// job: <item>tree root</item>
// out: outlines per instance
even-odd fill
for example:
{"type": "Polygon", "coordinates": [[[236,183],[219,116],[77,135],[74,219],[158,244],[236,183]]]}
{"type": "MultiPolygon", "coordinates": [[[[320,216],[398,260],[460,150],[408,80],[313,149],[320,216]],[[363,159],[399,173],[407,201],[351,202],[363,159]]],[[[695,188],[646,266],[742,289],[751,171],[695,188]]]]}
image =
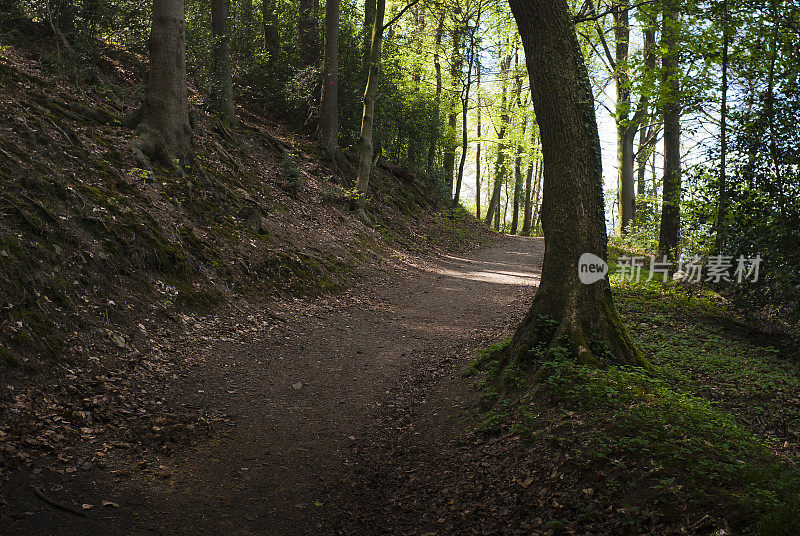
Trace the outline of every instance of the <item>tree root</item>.
{"type": "Polygon", "coordinates": [[[87,515],[84,511],[70,506],[56,501],[50,498],[43,492],[41,488],[34,486],[33,488],[34,494],[43,501],[48,504],[56,508],[69,513],[82,517],[87,517],[87,515]]]}

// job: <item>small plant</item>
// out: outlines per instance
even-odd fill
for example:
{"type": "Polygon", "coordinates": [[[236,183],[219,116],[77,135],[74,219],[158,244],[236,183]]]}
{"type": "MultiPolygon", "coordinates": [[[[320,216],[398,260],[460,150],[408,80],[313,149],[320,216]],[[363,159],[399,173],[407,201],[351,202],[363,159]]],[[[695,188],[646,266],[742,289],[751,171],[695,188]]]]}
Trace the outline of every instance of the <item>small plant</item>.
{"type": "Polygon", "coordinates": [[[290,153],[284,153],[281,160],[281,167],[285,182],[285,189],[292,197],[296,197],[301,189],[301,172],[294,159],[290,153]]]}

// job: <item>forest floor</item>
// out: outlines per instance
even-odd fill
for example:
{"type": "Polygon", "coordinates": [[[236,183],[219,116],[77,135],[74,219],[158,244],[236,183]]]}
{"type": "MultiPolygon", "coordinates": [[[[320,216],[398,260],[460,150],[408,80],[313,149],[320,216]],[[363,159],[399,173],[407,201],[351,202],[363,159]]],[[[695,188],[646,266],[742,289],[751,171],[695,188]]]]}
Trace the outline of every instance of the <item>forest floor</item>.
{"type": "MultiPolygon", "coordinates": [[[[542,240],[502,236],[474,254],[395,258],[394,267],[384,268],[353,289],[335,297],[285,302],[269,310],[241,310],[237,316],[200,319],[172,344],[167,404],[205,409],[215,429],[209,438],[167,454],[130,454],[123,446],[89,453],[79,471],[63,473],[42,468],[12,474],[4,490],[12,529],[6,534],[311,534],[354,533],[347,526],[357,504],[370,505],[396,477],[395,469],[404,456],[440,448],[468,431],[476,413],[469,411],[479,397],[460,372],[477,350],[499,339],[521,318],[535,291],[543,249],[542,240]],[[84,510],[86,518],[55,509],[34,496],[33,487],[39,487],[49,498],[84,510]],[[370,475],[382,474],[388,479],[371,490],[370,475]]],[[[425,526],[441,526],[438,516],[411,507],[400,522],[421,535],[425,526]]],[[[402,470],[411,482],[424,467],[410,465],[402,470]]],[[[394,533],[393,521],[386,520],[386,533],[394,533]]]]}

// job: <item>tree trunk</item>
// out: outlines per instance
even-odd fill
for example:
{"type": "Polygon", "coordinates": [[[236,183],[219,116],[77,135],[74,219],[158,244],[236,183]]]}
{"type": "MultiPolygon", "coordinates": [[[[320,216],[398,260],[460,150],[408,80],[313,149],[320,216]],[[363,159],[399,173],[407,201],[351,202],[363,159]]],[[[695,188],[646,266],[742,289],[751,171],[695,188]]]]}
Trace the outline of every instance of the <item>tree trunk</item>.
{"type": "Polygon", "coordinates": [[[213,57],[212,89],[211,108],[225,123],[232,123],[236,120],[233,99],[233,87],[231,73],[231,60],[230,60],[228,19],[229,13],[229,0],[212,0],[211,6],[213,57]]]}
{"type": "MultiPolygon", "coordinates": [[[[529,237],[531,229],[532,205],[532,181],[534,169],[534,161],[532,160],[528,166],[525,183],[525,190],[523,222],[521,234],[529,237]]],[[[532,149],[536,142],[535,127],[535,123],[532,127],[532,135],[531,137],[532,149]]]]}
{"type": "Polygon", "coordinates": [[[439,52],[443,35],[444,12],[442,13],[437,28],[435,35],[434,48],[434,66],[436,82],[436,91],[434,99],[436,114],[436,121],[432,122],[432,125],[436,125],[431,133],[428,157],[428,169],[431,174],[434,169],[434,164],[436,152],[436,147],[438,139],[438,128],[440,113],[440,108],[442,87],[441,68],[439,52]]]}
{"type": "Polygon", "coordinates": [[[500,62],[501,90],[501,124],[500,129],[497,133],[497,149],[498,153],[495,166],[493,192],[487,209],[486,222],[487,226],[491,226],[493,217],[494,221],[495,230],[499,230],[500,199],[502,191],[502,186],[506,171],[505,166],[505,149],[504,140],[506,131],[509,121],[509,115],[507,109],[507,82],[509,70],[511,62],[511,55],[507,54],[500,62]]]}
{"type": "Polygon", "coordinates": [[[453,203],[454,208],[458,206],[459,202],[468,145],[468,138],[467,119],[468,113],[469,97],[472,81],[472,67],[475,56],[475,34],[480,21],[480,11],[477,12],[475,23],[475,27],[470,33],[470,39],[469,58],[467,76],[467,80],[464,89],[464,94],[461,101],[462,107],[462,150],[459,165],[453,203]]]}
{"type": "Polygon", "coordinates": [[[366,203],[367,191],[371,171],[373,152],[373,130],[375,97],[377,92],[378,80],[380,71],[383,24],[385,5],[385,0],[377,0],[372,35],[370,53],[370,68],[363,101],[364,105],[359,143],[359,162],[357,178],[358,204],[358,210],[361,216],[365,216],[364,209],[366,203]]]}
{"type": "Polygon", "coordinates": [[[728,81],[728,59],[729,37],[727,0],[723,0],[721,6],[721,19],[723,36],[722,65],[722,79],[720,111],[720,155],[718,211],[716,225],[715,251],[718,255],[722,253],[724,238],[724,222],[727,209],[726,175],[727,143],[727,103],[728,81]]]}
{"type": "Polygon", "coordinates": [[[476,219],[481,220],[481,113],[480,90],[480,60],[479,56],[476,60],[476,82],[477,104],[477,133],[476,156],[476,219]]]}
{"type": "Polygon", "coordinates": [[[339,0],[326,0],[326,10],[323,65],[323,73],[320,114],[316,136],[320,143],[324,147],[332,154],[337,152],[338,140],[338,44],[340,4],[339,0]]]}
{"type": "Polygon", "coordinates": [[[317,17],[319,0],[300,0],[299,17],[298,21],[299,39],[299,60],[301,68],[306,68],[316,63],[317,59],[318,26],[317,17]]]}
{"type": "Polygon", "coordinates": [[[275,4],[276,0],[262,0],[262,7],[263,41],[264,39],[263,48],[267,54],[270,62],[274,62],[277,54],[279,43],[279,39],[275,8],[275,4]]]}
{"type": "Polygon", "coordinates": [[[541,160],[537,160],[536,164],[534,200],[532,204],[532,209],[535,210],[535,217],[532,218],[532,224],[531,231],[534,232],[539,228],[541,215],[541,194],[543,178],[543,163],[541,160]]]}
{"type": "Polygon", "coordinates": [[[136,137],[130,144],[138,159],[147,167],[151,158],[172,166],[173,158],[181,160],[188,156],[191,141],[186,70],[185,25],[184,0],[153,0],[151,33],[148,41],[150,62],[146,93],[141,115],[142,120],[137,128],[136,137]]]}
{"type": "MultiPolygon", "coordinates": [[[[517,234],[517,230],[519,226],[519,214],[520,204],[522,200],[523,192],[522,159],[522,154],[523,150],[522,145],[518,145],[516,154],[514,172],[515,170],[515,180],[513,192],[512,217],[511,234],[517,234]]],[[[524,137],[527,125],[527,117],[523,120],[522,135],[524,137]]]]}
{"type": "Polygon", "coordinates": [[[521,151],[518,149],[515,161],[515,180],[513,192],[512,217],[512,221],[510,234],[517,234],[517,230],[519,226],[519,216],[520,202],[522,201],[523,191],[523,178],[521,166],[522,166],[522,158],[521,151]]]}
{"type": "Polygon", "coordinates": [[[579,257],[586,252],[605,260],[607,244],[603,197],[601,152],[588,74],[573,27],[566,0],[509,0],[521,36],[526,56],[534,107],[540,129],[544,162],[544,193],[542,215],[546,245],[540,286],[529,311],[513,336],[501,359],[500,369],[511,363],[528,370],[539,357],[538,348],[565,347],[574,358],[583,363],[599,364],[602,357],[621,364],[645,365],[646,361],[632,341],[614,307],[607,275],[592,284],[582,284],[579,278],[579,257]]]}
{"type": "Polygon", "coordinates": [[[376,0],[364,0],[364,12],[363,35],[363,41],[362,45],[363,55],[363,65],[365,80],[368,76],[370,63],[370,51],[371,39],[376,7],[376,0]]]}
{"type": "Polygon", "coordinates": [[[631,108],[631,95],[628,60],[629,51],[630,28],[627,2],[622,2],[613,12],[615,41],[614,76],[616,84],[616,111],[615,116],[617,135],[618,187],[618,197],[620,217],[620,231],[623,235],[634,219],[635,207],[633,165],[634,163],[633,142],[636,131],[636,127],[628,122],[631,108]]]}
{"type": "Polygon", "coordinates": [[[447,100],[449,105],[448,120],[448,130],[444,155],[444,168],[445,180],[449,197],[453,196],[453,187],[455,168],[456,132],[458,112],[455,103],[459,101],[456,96],[460,91],[463,61],[463,57],[461,53],[461,42],[463,27],[461,23],[458,23],[453,32],[452,37],[451,76],[451,85],[452,91],[451,98],[447,100]]]}
{"type": "Polygon", "coordinates": [[[663,109],[664,125],[664,176],[663,174],[661,225],[659,239],[659,254],[673,260],[678,258],[679,250],[681,179],[680,143],[680,121],[681,109],[679,101],[680,84],[678,78],[678,51],[677,46],[679,17],[673,1],[667,3],[663,14],[662,47],[664,54],[662,58],[662,84],[665,95],[665,104],[663,109]]]}
{"type": "MultiPolygon", "coordinates": [[[[649,155],[654,143],[650,138],[656,133],[655,127],[648,125],[648,121],[643,121],[639,130],[639,144],[636,157],[637,167],[637,196],[639,200],[635,211],[636,221],[642,223],[647,212],[645,173],[649,155]]],[[[655,45],[655,29],[648,25],[644,31],[644,64],[646,73],[655,73],[656,64],[655,45]]],[[[644,93],[641,106],[645,117],[649,116],[649,96],[644,93]]]]}

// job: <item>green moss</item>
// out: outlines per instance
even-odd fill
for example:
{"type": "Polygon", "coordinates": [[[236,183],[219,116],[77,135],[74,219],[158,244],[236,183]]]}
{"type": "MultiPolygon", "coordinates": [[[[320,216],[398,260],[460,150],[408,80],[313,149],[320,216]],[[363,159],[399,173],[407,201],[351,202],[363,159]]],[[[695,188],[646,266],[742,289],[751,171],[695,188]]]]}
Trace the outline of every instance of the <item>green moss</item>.
{"type": "Polygon", "coordinates": [[[220,303],[221,299],[220,295],[208,287],[201,288],[197,288],[188,282],[179,282],[176,286],[178,293],[175,299],[176,305],[184,307],[203,313],[209,312],[220,303]]]}

